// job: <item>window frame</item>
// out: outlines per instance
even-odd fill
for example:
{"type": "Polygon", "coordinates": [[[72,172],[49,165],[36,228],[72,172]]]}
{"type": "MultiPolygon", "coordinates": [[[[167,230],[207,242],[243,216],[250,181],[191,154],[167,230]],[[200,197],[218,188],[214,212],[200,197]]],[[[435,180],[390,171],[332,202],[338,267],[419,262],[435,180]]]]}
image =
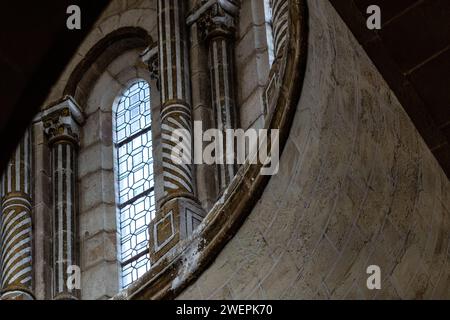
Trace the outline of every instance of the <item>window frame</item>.
{"type": "MultiPolygon", "coordinates": [[[[115,194],[116,221],[118,238],[117,243],[117,255],[120,267],[119,274],[119,286],[121,290],[126,288],[139,279],[141,275],[133,275],[134,270],[130,272],[131,276],[130,282],[125,283],[125,279],[124,268],[134,263],[140,263],[140,259],[147,254],[145,263],[146,267],[144,273],[151,268],[150,262],[148,242],[148,223],[146,223],[147,227],[144,231],[136,232],[142,227],[136,228],[135,233],[129,232],[130,239],[137,236],[142,232],[146,232],[146,239],[135,244],[131,251],[135,250],[139,252],[135,254],[131,253],[131,257],[124,259],[123,242],[124,235],[122,229],[125,220],[121,219],[122,210],[128,206],[139,203],[139,200],[146,201],[146,197],[150,196],[150,209],[144,209],[147,213],[144,215],[149,215],[149,223],[154,218],[156,211],[156,201],[155,188],[156,178],[154,160],[154,147],[152,105],[152,86],[148,80],[141,78],[135,78],[127,83],[116,98],[113,105],[112,114],[112,122],[113,168],[114,178],[116,187],[115,194]],[[127,200],[122,202],[121,197],[120,177],[124,174],[127,176],[132,172],[135,167],[134,165],[125,173],[120,172],[119,162],[121,157],[119,153],[120,148],[131,143],[136,139],[145,135],[150,135],[151,139],[148,139],[146,143],[150,143],[150,147],[143,144],[137,148],[148,148],[149,160],[141,163],[148,163],[151,168],[151,175],[143,178],[152,182],[149,188],[145,189],[127,200]],[[117,120],[121,103],[133,86],[142,82],[147,86],[138,90],[148,89],[148,94],[141,100],[132,105],[129,105],[124,113],[131,112],[132,107],[148,101],[149,109],[150,124],[146,126],[118,141],[118,131],[117,120]],[[146,244],[145,249],[135,249],[144,243],[146,244]]],[[[147,116],[140,111],[139,115],[136,118],[140,119],[147,116]]],[[[124,126],[131,125],[131,118],[130,121],[124,126]]],[[[131,266],[136,270],[141,267],[131,266]]],[[[130,217],[126,220],[132,220],[134,217],[130,217]]],[[[143,211],[141,211],[133,216],[136,216],[143,211]]]]}

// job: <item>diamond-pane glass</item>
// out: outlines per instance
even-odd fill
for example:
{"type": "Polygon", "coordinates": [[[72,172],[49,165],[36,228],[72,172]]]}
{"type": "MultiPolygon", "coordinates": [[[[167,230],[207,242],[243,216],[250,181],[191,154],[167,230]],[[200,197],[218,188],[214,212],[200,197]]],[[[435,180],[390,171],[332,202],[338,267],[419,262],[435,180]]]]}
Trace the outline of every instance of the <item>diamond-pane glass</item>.
{"type": "Polygon", "coordinates": [[[120,257],[122,265],[121,287],[125,288],[136,280],[149,269],[150,263],[148,255],[148,226],[155,214],[155,204],[151,126],[150,89],[148,83],[140,80],[129,87],[120,98],[115,115],[115,141],[117,166],[115,171],[118,184],[117,204],[118,208],[118,218],[120,238],[120,257]]]}

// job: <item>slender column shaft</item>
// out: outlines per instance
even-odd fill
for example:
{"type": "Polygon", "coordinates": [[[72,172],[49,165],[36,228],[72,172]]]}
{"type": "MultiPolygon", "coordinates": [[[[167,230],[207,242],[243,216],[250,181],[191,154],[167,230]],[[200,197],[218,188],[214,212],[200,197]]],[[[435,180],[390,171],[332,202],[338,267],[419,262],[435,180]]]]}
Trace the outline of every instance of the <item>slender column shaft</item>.
{"type": "Polygon", "coordinates": [[[234,129],[236,126],[236,115],[235,106],[233,73],[234,61],[232,51],[231,40],[227,37],[222,36],[212,37],[209,43],[209,61],[211,73],[212,103],[214,111],[216,128],[223,132],[224,142],[222,158],[222,164],[218,164],[218,177],[219,187],[221,191],[227,187],[236,173],[236,167],[230,160],[234,161],[234,157],[227,160],[227,152],[235,150],[228,150],[231,142],[232,137],[227,136],[227,129],[234,129]]]}
{"type": "Polygon", "coordinates": [[[284,49],[286,44],[288,32],[289,0],[269,0],[272,8],[272,17],[273,31],[275,50],[275,57],[278,58],[282,57],[284,54],[284,49]]]}
{"type": "MultiPolygon", "coordinates": [[[[191,134],[192,128],[190,98],[188,52],[184,10],[185,0],[158,0],[158,27],[159,35],[158,39],[159,51],[161,98],[162,107],[161,116],[162,125],[163,167],[164,193],[167,199],[179,196],[194,196],[193,169],[192,164],[176,164],[171,157],[174,143],[171,139],[174,130],[179,129],[186,130],[191,134]]],[[[191,144],[187,147],[192,148],[191,144]]]]}
{"type": "Polygon", "coordinates": [[[232,141],[233,136],[228,129],[232,129],[236,128],[236,118],[234,84],[234,55],[233,53],[237,19],[239,9],[237,1],[229,0],[224,1],[217,1],[211,4],[207,3],[197,11],[202,12],[198,17],[198,23],[208,47],[209,57],[210,81],[212,104],[214,112],[216,129],[221,131],[223,138],[223,145],[218,145],[221,159],[217,166],[218,183],[220,191],[223,191],[230,183],[236,172],[235,158],[234,156],[235,152],[232,141]]]}
{"type": "MultiPolygon", "coordinates": [[[[203,46],[203,41],[198,23],[193,23],[190,27],[190,54],[192,93],[193,118],[197,123],[201,121],[203,131],[213,129],[216,127],[211,95],[212,93],[208,90],[210,81],[210,70],[208,62],[209,52],[207,46],[203,46]]],[[[199,201],[201,202],[203,207],[207,212],[215,204],[218,193],[218,179],[215,178],[217,169],[214,164],[201,163],[196,165],[196,183],[199,201]]],[[[207,147],[208,143],[204,141],[202,150],[207,147]]]]}
{"type": "Polygon", "coordinates": [[[66,295],[72,296],[75,293],[67,287],[67,282],[69,274],[67,271],[69,266],[76,265],[75,234],[76,234],[75,209],[74,201],[75,197],[75,161],[76,147],[74,143],[65,139],[61,139],[53,143],[52,148],[53,196],[54,201],[53,205],[54,219],[53,237],[54,251],[54,289],[55,297],[66,295]]]}
{"type": "Polygon", "coordinates": [[[52,161],[53,212],[53,295],[54,299],[77,299],[79,295],[79,289],[70,281],[72,277],[72,270],[78,266],[78,251],[76,239],[77,231],[77,212],[76,181],[78,138],[78,127],[82,120],[81,114],[75,104],[70,98],[50,109],[43,119],[45,129],[49,139],[49,144],[51,149],[52,161]]]}
{"type": "Polygon", "coordinates": [[[158,26],[159,70],[161,97],[161,134],[163,166],[163,182],[164,196],[160,203],[155,219],[151,223],[149,228],[150,236],[150,257],[152,264],[170,252],[179,242],[190,234],[206,214],[199,204],[195,194],[192,154],[192,118],[189,69],[186,22],[184,6],[188,3],[184,0],[158,0],[158,26]],[[176,154],[178,161],[174,161],[172,153],[176,153],[182,143],[182,159],[176,154]],[[176,137],[175,132],[184,134],[176,137]]]}
{"type": "Polygon", "coordinates": [[[29,130],[27,130],[24,137],[13,155],[3,176],[2,187],[2,201],[0,223],[0,278],[2,293],[1,299],[33,299],[32,286],[33,271],[32,264],[32,219],[31,196],[31,135],[29,130]]]}

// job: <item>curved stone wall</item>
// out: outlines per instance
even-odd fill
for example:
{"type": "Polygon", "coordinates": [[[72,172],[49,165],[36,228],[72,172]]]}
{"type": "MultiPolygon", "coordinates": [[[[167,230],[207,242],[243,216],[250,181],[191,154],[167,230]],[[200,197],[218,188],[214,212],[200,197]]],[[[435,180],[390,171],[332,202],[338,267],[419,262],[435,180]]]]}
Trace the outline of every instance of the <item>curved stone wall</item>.
{"type": "Polygon", "coordinates": [[[346,26],[328,2],[308,0],[310,30],[307,69],[302,95],[288,142],[281,158],[280,172],[271,179],[262,197],[245,223],[208,269],[178,297],[182,299],[214,298],[219,299],[272,298],[308,299],[327,298],[379,299],[386,298],[448,298],[450,294],[449,240],[450,226],[450,183],[393,94],[346,26]],[[366,286],[366,267],[377,264],[381,269],[382,290],[369,291],[366,286]]]}

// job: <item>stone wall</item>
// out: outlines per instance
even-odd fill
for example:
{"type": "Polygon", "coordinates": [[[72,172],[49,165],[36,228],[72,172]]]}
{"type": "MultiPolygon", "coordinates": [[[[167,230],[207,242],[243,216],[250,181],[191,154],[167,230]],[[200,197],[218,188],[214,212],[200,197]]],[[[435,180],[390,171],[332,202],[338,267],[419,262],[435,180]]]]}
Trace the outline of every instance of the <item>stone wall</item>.
{"type": "MultiPolygon", "coordinates": [[[[99,70],[97,64],[89,67],[84,76],[94,79],[86,93],[87,100],[80,106],[86,119],[81,131],[78,163],[79,219],[79,234],[82,299],[107,299],[115,295],[119,290],[119,280],[120,265],[118,259],[118,241],[119,237],[116,222],[116,207],[114,175],[114,149],[112,141],[112,110],[116,99],[134,79],[144,79],[156,89],[156,82],[150,78],[150,74],[140,56],[145,48],[140,48],[117,53],[117,57],[103,70],[99,70]]],[[[46,191],[51,189],[51,174],[49,166],[49,151],[43,133],[42,122],[37,122],[34,126],[34,172],[35,204],[34,209],[36,234],[35,241],[35,259],[36,295],[38,299],[51,298],[51,265],[47,262],[52,260],[52,246],[51,242],[52,226],[52,205],[51,193],[46,191]]],[[[45,108],[62,97],[68,81],[78,64],[98,42],[113,31],[126,27],[138,27],[146,31],[153,39],[157,39],[156,0],[113,0],[104,12],[89,35],[52,89],[43,108],[45,108]]],[[[152,113],[153,122],[159,125],[159,92],[151,89],[152,113]]],[[[160,163],[160,125],[152,126],[154,142],[156,146],[154,150],[156,162],[160,163]]],[[[162,196],[161,167],[157,164],[155,168],[155,190],[157,199],[162,196]]]]}
{"type": "Polygon", "coordinates": [[[266,29],[266,22],[264,8],[264,0],[246,0],[241,2],[241,7],[237,32],[237,36],[235,53],[237,86],[236,95],[239,120],[240,127],[245,130],[249,128],[262,128],[264,124],[265,109],[263,100],[264,92],[269,76],[270,67],[266,29]]]}
{"type": "Polygon", "coordinates": [[[267,298],[316,299],[342,298],[359,299],[408,298],[421,299],[450,297],[449,235],[450,227],[450,183],[395,97],[346,26],[327,1],[309,0],[310,26],[309,52],[305,84],[287,146],[281,158],[280,172],[272,178],[258,204],[240,230],[201,277],[180,295],[179,299],[263,299],[267,298]],[[366,286],[368,265],[377,265],[381,267],[382,289],[370,291],[366,286]]]}
{"type": "MultiPolygon", "coordinates": [[[[82,299],[99,299],[110,298],[119,291],[119,279],[120,267],[118,257],[118,245],[120,237],[116,222],[116,194],[118,189],[115,182],[114,173],[114,156],[116,151],[113,145],[113,124],[112,117],[117,99],[125,89],[129,87],[129,83],[137,79],[143,79],[153,86],[154,82],[150,78],[148,70],[142,65],[140,57],[142,50],[137,49],[124,53],[108,66],[96,83],[92,90],[84,110],[86,121],[81,131],[81,139],[79,155],[79,171],[78,175],[80,214],[79,218],[80,228],[82,287],[82,299]]],[[[159,117],[159,94],[151,89],[152,117],[154,124],[152,128],[155,144],[159,145],[160,134],[159,117]]],[[[156,179],[161,179],[161,169],[160,165],[155,165],[156,179]]],[[[155,193],[161,197],[162,192],[160,183],[155,185],[155,193]]],[[[154,158],[160,160],[160,154],[154,148],[154,158]]]]}

